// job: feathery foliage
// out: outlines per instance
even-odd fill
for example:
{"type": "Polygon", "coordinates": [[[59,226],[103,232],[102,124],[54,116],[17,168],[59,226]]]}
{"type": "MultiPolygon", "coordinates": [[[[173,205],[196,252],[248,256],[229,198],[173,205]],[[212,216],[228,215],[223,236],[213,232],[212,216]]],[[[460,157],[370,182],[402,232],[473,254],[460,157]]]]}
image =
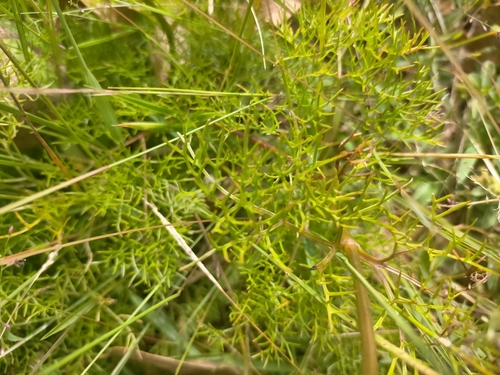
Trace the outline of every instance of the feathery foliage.
{"type": "MultiPolygon", "coordinates": [[[[463,73],[472,85],[453,83],[444,49],[407,5],[421,3],[327,1],[307,2],[286,21],[274,26],[260,18],[257,28],[250,6],[263,12],[267,2],[217,2],[213,15],[207,16],[206,2],[157,2],[150,0],[80,5],[49,0],[42,2],[16,1],[0,6],[2,78],[0,167],[1,329],[0,368],[4,374],[152,373],[168,360],[172,374],[199,358],[205,365],[246,374],[357,374],[362,363],[353,279],[361,279],[370,296],[380,369],[385,374],[409,373],[413,367],[426,374],[498,374],[498,255],[496,231],[499,181],[496,158],[485,159],[486,170],[476,175],[470,171],[486,153],[496,154],[495,114],[500,99],[494,62],[487,62],[479,73],[463,73]],[[311,269],[329,253],[342,227],[347,228],[365,253],[365,276],[356,272],[342,255],[334,256],[321,271],[311,269]],[[165,229],[149,203],[153,203],[219,281],[226,295],[200,271],[178,241],[165,229]],[[461,102],[460,119],[446,112],[461,102]],[[46,142],[45,146],[34,136],[33,127],[46,142]]],[[[467,3],[444,15],[420,4],[425,16],[437,14],[446,43],[454,39],[442,27],[454,28],[472,9],[467,3]]]]}

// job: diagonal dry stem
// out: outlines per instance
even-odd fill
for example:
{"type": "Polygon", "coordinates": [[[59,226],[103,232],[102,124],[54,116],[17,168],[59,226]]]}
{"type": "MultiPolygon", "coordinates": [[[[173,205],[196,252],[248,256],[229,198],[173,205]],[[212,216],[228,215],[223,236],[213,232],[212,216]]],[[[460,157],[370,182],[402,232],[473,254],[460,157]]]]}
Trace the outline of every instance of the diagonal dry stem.
{"type": "Polygon", "coordinates": [[[303,374],[302,370],[297,365],[251,320],[228,294],[197,256],[192,250],[183,238],[166,218],[160,213],[155,205],[147,201],[146,200],[146,205],[148,205],[156,216],[157,216],[168,231],[174,238],[178,244],[208,278],[230,303],[259,333],[263,337],[273,346],[275,350],[301,374],[303,374]]]}

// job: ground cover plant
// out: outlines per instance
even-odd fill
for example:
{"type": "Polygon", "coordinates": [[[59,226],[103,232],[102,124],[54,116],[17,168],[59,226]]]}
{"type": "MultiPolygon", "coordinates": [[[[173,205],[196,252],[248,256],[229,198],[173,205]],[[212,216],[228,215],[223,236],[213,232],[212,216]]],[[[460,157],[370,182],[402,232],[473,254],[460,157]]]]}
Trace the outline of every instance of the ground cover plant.
{"type": "Polygon", "coordinates": [[[0,134],[0,373],[5,374],[379,374],[493,374],[500,373],[498,287],[500,254],[498,250],[500,177],[497,171],[500,128],[496,122],[500,100],[495,17],[499,7],[474,1],[317,1],[311,2],[153,1],[69,2],[23,0],[0,4],[1,109],[0,134]]]}

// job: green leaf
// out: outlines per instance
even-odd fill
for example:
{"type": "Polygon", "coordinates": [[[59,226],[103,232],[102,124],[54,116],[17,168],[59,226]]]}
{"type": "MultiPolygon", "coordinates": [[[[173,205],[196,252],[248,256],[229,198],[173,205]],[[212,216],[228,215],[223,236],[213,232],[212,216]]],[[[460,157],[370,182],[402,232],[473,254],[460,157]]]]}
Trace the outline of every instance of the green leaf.
{"type": "Polygon", "coordinates": [[[18,342],[24,340],[24,338],[14,335],[11,331],[11,329],[8,329],[7,332],[7,339],[10,341],[14,342],[18,342]]]}
{"type": "Polygon", "coordinates": [[[123,123],[115,125],[120,127],[129,128],[142,131],[146,131],[155,132],[175,130],[176,131],[182,130],[182,126],[178,123],[171,123],[171,124],[155,122],[126,122],[128,123],[123,123]]]}
{"type": "Polygon", "coordinates": [[[94,299],[90,299],[87,303],[83,304],[80,308],[69,314],[68,317],[54,327],[54,328],[41,338],[41,341],[65,329],[69,326],[75,322],[87,313],[98,304],[96,302],[94,299]]]}
{"type": "MultiPolygon", "coordinates": [[[[52,4],[58,15],[62,25],[72,46],[84,71],[88,86],[97,89],[102,89],[98,81],[88,67],[84,59],[74,38],[70,28],[63,13],[60,8],[57,0],[52,0],[52,4]]],[[[118,122],[113,109],[110,104],[107,97],[101,96],[93,98],[99,111],[105,126],[108,132],[108,136],[116,143],[120,143],[123,138],[122,134],[119,129],[112,126],[118,122]]]]}
{"type": "MultiPolygon", "coordinates": [[[[474,158],[463,158],[459,160],[456,176],[457,174],[457,181],[463,183],[463,182],[470,174],[472,169],[478,160],[474,158]]],[[[474,146],[470,145],[465,151],[464,154],[476,154],[477,152],[474,146]]]]}

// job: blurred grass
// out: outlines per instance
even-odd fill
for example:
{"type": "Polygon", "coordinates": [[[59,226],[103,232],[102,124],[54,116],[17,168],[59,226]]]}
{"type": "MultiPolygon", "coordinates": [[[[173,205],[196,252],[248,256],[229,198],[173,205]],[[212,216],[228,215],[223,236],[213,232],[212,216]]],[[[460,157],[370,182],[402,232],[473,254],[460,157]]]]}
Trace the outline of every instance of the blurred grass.
{"type": "Polygon", "coordinates": [[[369,1],[363,6],[345,1],[306,2],[282,24],[265,22],[267,2],[252,2],[259,29],[247,2],[216,2],[214,14],[207,16],[207,2],[158,2],[146,1],[105,3],[19,2],[0,4],[1,71],[31,121],[71,175],[65,175],[33,136],[5,86],[0,91],[0,234],[1,288],[0,371],[5,374],[156,373],[162,368],[174,374],[184,362],[187,369],[199,360],[208,371],[247,374],[359,374],[362,362],[353,280],[358,279],[370,294],[380,373],[499,374],[498,252],[498,196],[500,189],[498,162],[494,157],[460,158],[462,154],[497,155],[499,130],[495,125],[500,99],[496,42],[491,17],[499,9],[472,1],[369,1]],[[351,227],[351,234],[368,255],[378,259],[400,252],[382,264],[364,256],[366,277],[353,269],[340,253],[320,273],[310,269],[328,253],[341,227],[351,227]],[[192,261],[144,202],[153,202],[225,289],[226,297],[193,265],[184,267],[192,261]],[[158,356],[141,360],[135,349],[158,356]]]}

